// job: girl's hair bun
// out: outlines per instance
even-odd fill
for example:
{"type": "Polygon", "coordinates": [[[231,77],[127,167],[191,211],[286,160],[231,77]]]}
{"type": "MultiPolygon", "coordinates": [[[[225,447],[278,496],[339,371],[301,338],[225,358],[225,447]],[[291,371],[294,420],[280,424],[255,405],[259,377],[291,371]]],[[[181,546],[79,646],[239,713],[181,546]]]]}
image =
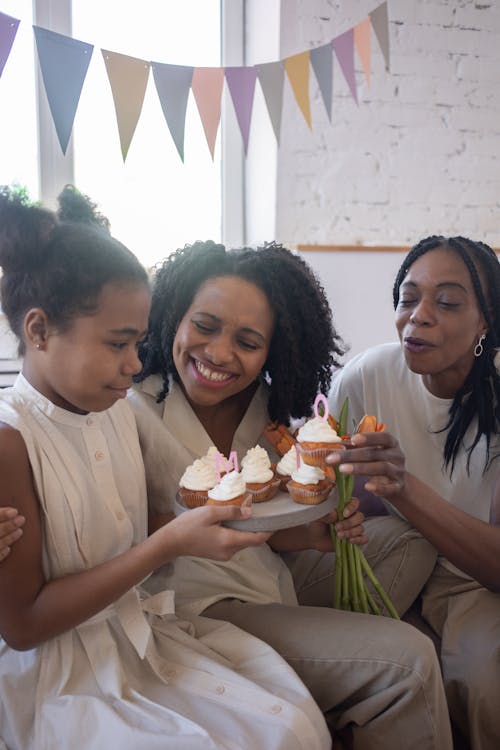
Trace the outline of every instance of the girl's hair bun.
{"type": "Polygon", "coordinates": [[[99,212],[95,203],[92,202],[90,198],[79,191],[72,185],[66,185],[58,197],[58,205],[59,203],[58,215],[59,221],[83,224],[87,224],[96,227],[100,227],[110,233],[110,227],[108,219],[99,212]]]}
{"type": "Polygon", "coordinates": [[[0,186],[0,265],[6,272],[22,270],[39,265],[44,259],[44,248],[57,222],[56,216],[50,211],[46,210],[31,202],[25,190],[21,188],[12,188],[5,186],[0,186]]]}

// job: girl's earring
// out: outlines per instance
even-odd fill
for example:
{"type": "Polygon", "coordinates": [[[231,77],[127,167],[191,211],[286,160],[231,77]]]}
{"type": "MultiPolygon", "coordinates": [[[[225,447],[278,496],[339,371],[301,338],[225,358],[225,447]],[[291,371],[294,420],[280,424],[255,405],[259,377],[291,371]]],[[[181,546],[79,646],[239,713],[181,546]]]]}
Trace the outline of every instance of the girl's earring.
{"type": "Polygon", "coordinates": [[[481,356],[483,354],[484,348],[482,344],[483,340],[486,338],[486,334],[482,334],[479,339],[474,349],[474,356],[477,358],[481,356]]]}

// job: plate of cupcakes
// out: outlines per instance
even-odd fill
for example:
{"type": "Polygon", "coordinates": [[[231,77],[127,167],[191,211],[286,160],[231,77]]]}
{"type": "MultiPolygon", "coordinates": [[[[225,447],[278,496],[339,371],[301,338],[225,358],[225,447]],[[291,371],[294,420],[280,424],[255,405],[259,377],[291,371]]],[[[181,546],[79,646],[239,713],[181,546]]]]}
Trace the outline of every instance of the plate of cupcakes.
{"type": "Polygon", "coordinates": [[[241,461],[241,470],[212,447],[206,455],[187,467],[180,481],[174,508],[176,515],[203,505],[225,505],[252,506],[252,515],[246,519],[224,522],[228,526],[239,530],[256,531],[273,531],[296,526],[319,519],[336,507],[336,493],[333,481],[317,466],[309,465],[298,459],[295,448],[290,448],[276,466],[272,465],[267,451],[259,445],[249,449],[241,461]]]}

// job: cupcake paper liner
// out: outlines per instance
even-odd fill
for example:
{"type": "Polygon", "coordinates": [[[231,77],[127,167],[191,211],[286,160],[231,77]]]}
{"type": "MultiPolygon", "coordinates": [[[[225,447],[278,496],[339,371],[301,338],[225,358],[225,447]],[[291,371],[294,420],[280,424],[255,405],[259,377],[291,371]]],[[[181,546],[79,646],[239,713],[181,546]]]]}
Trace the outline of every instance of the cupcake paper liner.
{"type": "Polygon", "coordinates": [[[293,501],[300,504],[309,505],[316,505],[325,501],[328,497],[332,488],[331,484],[326,487],[319,485],[317,490],[309,490],[296,486],[291,480],[287,485],[288,492],[293,501]]]}
{"type": "Polygon", "coordinates": [[[264,502],[270,500],[276,493],[280,484],[280,480],[276,478],[264,484],[260,485],[256,483],[252,486],[252,483],[247,484],[247,491],[251,493],[253,502],[255,503],[264,502]]]}
{"type": "Polygon", "coordinates": [[[250,492],[245,492],[245,493],[234,498],[227,500],[216,500],[209,497],[206,503],[207,505],[218,506],[236,506],[241,508],[246,507],[250,507],[252,504],[252,496],[250,492]]]}
{"type": "Polygon", "coordinates": [[[204,490],[192,490],[185,488],[180,488],[177,494],[180,501],[183,504],[188,508],[200,507],[206,504],[208,497],[208,491],[204,490]]]}
{"type": "Polygon", "coordinates": [[[306,464],[322,468],[326,463],[326,457],[333,452],[337,450],[341,450],[345,447],[343,443],[339,443],[335,442],[328,446],[312,448],[303,447],[300,443],[298,444],[300,453],[303,459],[306,464]]]}

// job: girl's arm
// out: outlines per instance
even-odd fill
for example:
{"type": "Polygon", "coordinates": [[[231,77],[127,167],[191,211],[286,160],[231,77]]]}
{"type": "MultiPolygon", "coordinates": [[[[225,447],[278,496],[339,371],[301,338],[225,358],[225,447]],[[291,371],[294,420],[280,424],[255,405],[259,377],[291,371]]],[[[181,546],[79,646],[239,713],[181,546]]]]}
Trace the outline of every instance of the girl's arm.
{"type": "Polygon", "coordinates": [[[144,541],[119,555],[90,569],[49,581],[45,580],[41,564],[42,538],[39,505],[36,496],[26,448],[19,432],[5,425],[0,425],[0,474],[2,481],[0,492],[0,505],[15,506],[26,519],[24,533],[0,567],[0,633],[11,647],[20,650],[29,649],[74,627],[115,601],[157,568],[179,555],[189,554],[227,561],[239,550],[248,546],[257,546],[268,540],[269,535],[238,531],[221,526],[220,521],[241,518],[242,512],[236,507],[203,507],[187,512],[159,529],[144,541]]]}
{"type": "Polygon", "coordinates": [[[358,509],[359,501],[354,498],[344,508],[344,520],[339,522],[336,510],[317,521],[292,528],[278,531],[271,536],[268,543],[276,551],[297,551],[307,549],[314,549],[324,552],[331,552],[334,548],[329,527],[331,523],[335,525],[336,536],[340,539],[345,538],[356,544],[365,544],[368,540],[364,533],[363,522],[364,516],[358,509]]]}
{"type": "MultiPolygon", "coordinates": [[[[404,457],[397,441],[389,432],[356,434],[351,440],[357,448],[328,456],[327,463],[340,464],[340,471],[369,477],[364,489],[388,499],[433,546],[452,563],[491,591],[500,592],[500,526],[482,521],[453,506],[427,485],[405,470],[404,457]]],[[[500,508],[500,481],[496,480],[492,508],[500,508]]]]}
{"type": "Polygon", "coordinates": [[[10,507],[0,507],[0,562],[5,559],[10,552],[11,546],[23,535],[22,527],[25,522],[25,518],[18,513],[17,509],[10,507]]]}

